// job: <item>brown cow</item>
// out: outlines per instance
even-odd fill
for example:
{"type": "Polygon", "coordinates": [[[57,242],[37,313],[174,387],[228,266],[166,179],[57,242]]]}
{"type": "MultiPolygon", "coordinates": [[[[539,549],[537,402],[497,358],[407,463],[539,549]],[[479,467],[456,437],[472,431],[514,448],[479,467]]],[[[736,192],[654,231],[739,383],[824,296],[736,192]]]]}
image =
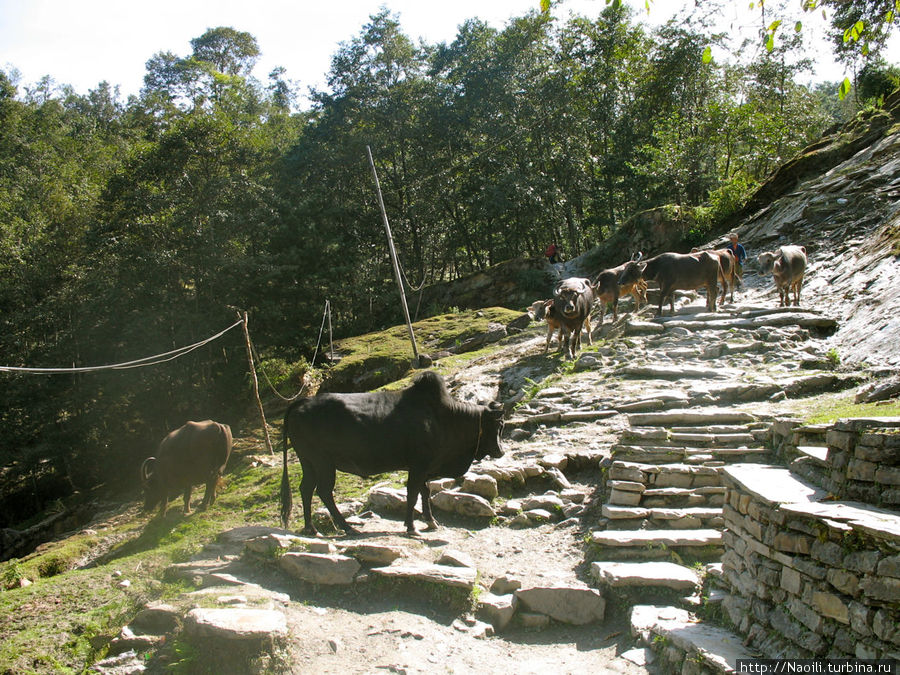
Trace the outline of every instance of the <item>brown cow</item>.
{"type": "MultiPolygon", "coordinates": [[[[535,301],[532,305],[532,312],[536,321],[546,320],[548,328],[544,352],[548,352],[552,337],[554,333],[559,333],[557,338],[561,350],[563,339],[563,325],[556,311],[553,307],[554,303],[553,299],[535,301]]],[[[589,344],[592,344],[590,317],[586,317],[583,329],[588,333],[589,344]]]]}
{"type": "MultiPolygon", "coordinates": [[[[601,312],[599,324],[602,324],[605,314],[607,303],[611,303],[613,308],[613,321],[617,320],[617,309],[619,297],[630,293],[635,300],[636,308],[640,310],[641,304],[647,302],[646,290],[647,286],[646,281],[640,279],[620,286],[619,279],[628,263],[624,263],[616,267],[602,271],[597,277],[593,285],[594,287],[595,299],[601,302],[601,312]]],[[[631,262],[639,262],[642,258],[642,253],[638,252],[632,258],[631,262]]]]}
{"type": "Polygon", "coordinates": [[[657,281],[661,290],[657,316],[661,315],[664,302],[668,298],[670,302],[670,310],[674,314],[674,290],[689,290],[705,287],[707,291],[707,306],[710,312],[716,312],[717,281],[721,269],[718,256],[705,251],[692,254],[682,254],[669,252],[658,255],[644,262],[633,261],[626,264],[625,269],[619,279],[620,285],[634,283],[639,279],[657,281]]]}
{"type": "Polygon", "coordinates": [[[186,516],[190,514],[190,498],[194,483],[206,483],[206,489],[201,509],[205,509],[214,503],[220,482],[232,448],[232,435],[229,425],[207,420],[200,422],[189,422],[168,434],[160,443],[156,457],[148,457],[141,466],[141,475],[145,499],[144,509],[149,510],[159,504],[159,515],[165,517],[169,499],[182,492],[184,502],[183,511],[186,516]]]}
{"type": "Polygon", "coordinates": [[[790,291],[794,291],[794,304],[799,306],[800,293],[807,264],[807,254],[804,246],[786,245],[775,251],[761,253],[758,258],[763,273],[772,273],[775,285],[779,293],[780,306],[790,306],[790,291]]]}
{"type": "Polygon", "coordinates": [[[720,268],[718,280],[722,285],[721,296],[719,302],[720,306],[725,304],[726,293],[730,290],[730,302],[734,303],[734,297],[733,293],[737,282],[737,267],[734,255],[729,249],[719,249],[704,251],[696,247],[692,249],[692,254],[703,252],[707,252],[719,257],[720,268]]]}

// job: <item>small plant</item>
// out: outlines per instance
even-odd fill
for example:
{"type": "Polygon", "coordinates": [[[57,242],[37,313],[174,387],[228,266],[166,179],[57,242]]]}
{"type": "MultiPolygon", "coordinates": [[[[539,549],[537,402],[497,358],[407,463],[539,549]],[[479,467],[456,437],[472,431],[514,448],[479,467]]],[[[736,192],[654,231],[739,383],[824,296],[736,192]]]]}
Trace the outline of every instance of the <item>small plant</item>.
{"type": "Polygon", "coordinates": [[[836,348],[831,348],[826,352],[826,356],[832,368],[836,368],[840,366],[841,360],[840,356],[836,348]]]}
{"type": "Polygon", "coordinates": [[[17,587],[21,585],[21,581],[26,577],[18,558],[13,558],[7,562],[0,577],[4,589],[9,589],[17,587]]]}

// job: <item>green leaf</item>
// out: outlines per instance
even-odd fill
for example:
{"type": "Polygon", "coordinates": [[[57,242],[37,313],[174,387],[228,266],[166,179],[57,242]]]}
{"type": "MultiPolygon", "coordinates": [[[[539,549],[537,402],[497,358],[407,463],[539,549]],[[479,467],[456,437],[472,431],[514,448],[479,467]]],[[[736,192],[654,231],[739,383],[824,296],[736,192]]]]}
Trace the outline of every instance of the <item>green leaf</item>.
{"type": "Polygon", "coordinates": [[[781,20],[777,20],[772,22],[768,28],[768,32],[773,33],[777,30],[782,22],[781,20]]]}
{"type": "Polygon", "coordinates": [[[801,21],[797,21],[795,25],[794,29],[796,33],[800,33],[802,30],[803,25],[801,21]]]}
{"type": "Polygon", "coordinates": [[[707,46],[704,50],[702,56],[702,60],[705,65],[711,62],[712,58],[711,46],[707,46]]]}
{"type": "Polygon", "coordinates": [[[549,13],[551,4],[551,0],[540,0],[540,11],[545,14],[549,13]]]}
{"type": "Polygon", "coordinates": [[[852,85],[849,79],[845,77],[838,90],[838,95],[840,100],[844,100],[851,90],[852,89],[852,85]]]}
{"type": "Polygon", "coordinates": [[[774,34],[769,32],[766,42],[765,46],[768,52],[772,52],[774,48],[774,34]]]}

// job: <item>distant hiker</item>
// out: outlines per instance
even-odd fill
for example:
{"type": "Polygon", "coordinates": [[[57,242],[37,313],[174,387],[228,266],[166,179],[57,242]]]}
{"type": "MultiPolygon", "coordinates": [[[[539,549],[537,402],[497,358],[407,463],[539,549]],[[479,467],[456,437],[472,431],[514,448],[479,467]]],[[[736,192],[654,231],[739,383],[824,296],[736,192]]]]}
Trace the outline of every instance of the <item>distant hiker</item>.
{"type": "Polygon", "coordinates": [[[738,285],[742,285],[742,267],[746,257],[746,252],[742,244],[738,243],[739,236],[735,231],[730,234],[730,243],[726,247],[734,256],[736,263],[735,274],[735,278],[738,285]]]}
{"type": "Polygon", "coordinates": [[[561,249],[556,243],[552,243],[546,248],[545,255],[551,264],[555,264],[561,261],[561,249]]]}

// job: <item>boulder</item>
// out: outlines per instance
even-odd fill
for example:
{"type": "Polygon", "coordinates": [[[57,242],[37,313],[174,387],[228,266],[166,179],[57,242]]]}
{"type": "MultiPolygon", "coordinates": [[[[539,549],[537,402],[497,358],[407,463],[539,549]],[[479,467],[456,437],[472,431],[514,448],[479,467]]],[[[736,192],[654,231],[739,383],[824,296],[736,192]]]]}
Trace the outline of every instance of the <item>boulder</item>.
{"type": "Polygon", "coordinates": [[[493,518],[496,514],[487,500],[477,495],[455,491],[444,491],[432,496],[432,504],[435,508],[469,517],[480,517],[493,518]]]}
{"type": "Polygon", "coordinates": [[[290,575],[307,582],[330,585],[351,584],[361,567],[359,562],[355,558],[343,555],[287,552],[279,560],[279,567],[290,575]]]}
{"type": "Polygon", "coordinates": [[[544,614],[559,622],[578,625],[602,621],[605,613],[605,600],[598,590],[575,584],[565,585],[532,586],[518,589],[514,594],[525,607],[533,612],[544,614]]]}
{"type": "Polygon", "coordinates": [[[221,638],[232,640],[262,640],[274,637],[282,637],[287,635],[287,625],[285,615],[278,610],[232,608],[195,608],[186,615],[184,624],[186,633],[194,637],[221,638]]]}

